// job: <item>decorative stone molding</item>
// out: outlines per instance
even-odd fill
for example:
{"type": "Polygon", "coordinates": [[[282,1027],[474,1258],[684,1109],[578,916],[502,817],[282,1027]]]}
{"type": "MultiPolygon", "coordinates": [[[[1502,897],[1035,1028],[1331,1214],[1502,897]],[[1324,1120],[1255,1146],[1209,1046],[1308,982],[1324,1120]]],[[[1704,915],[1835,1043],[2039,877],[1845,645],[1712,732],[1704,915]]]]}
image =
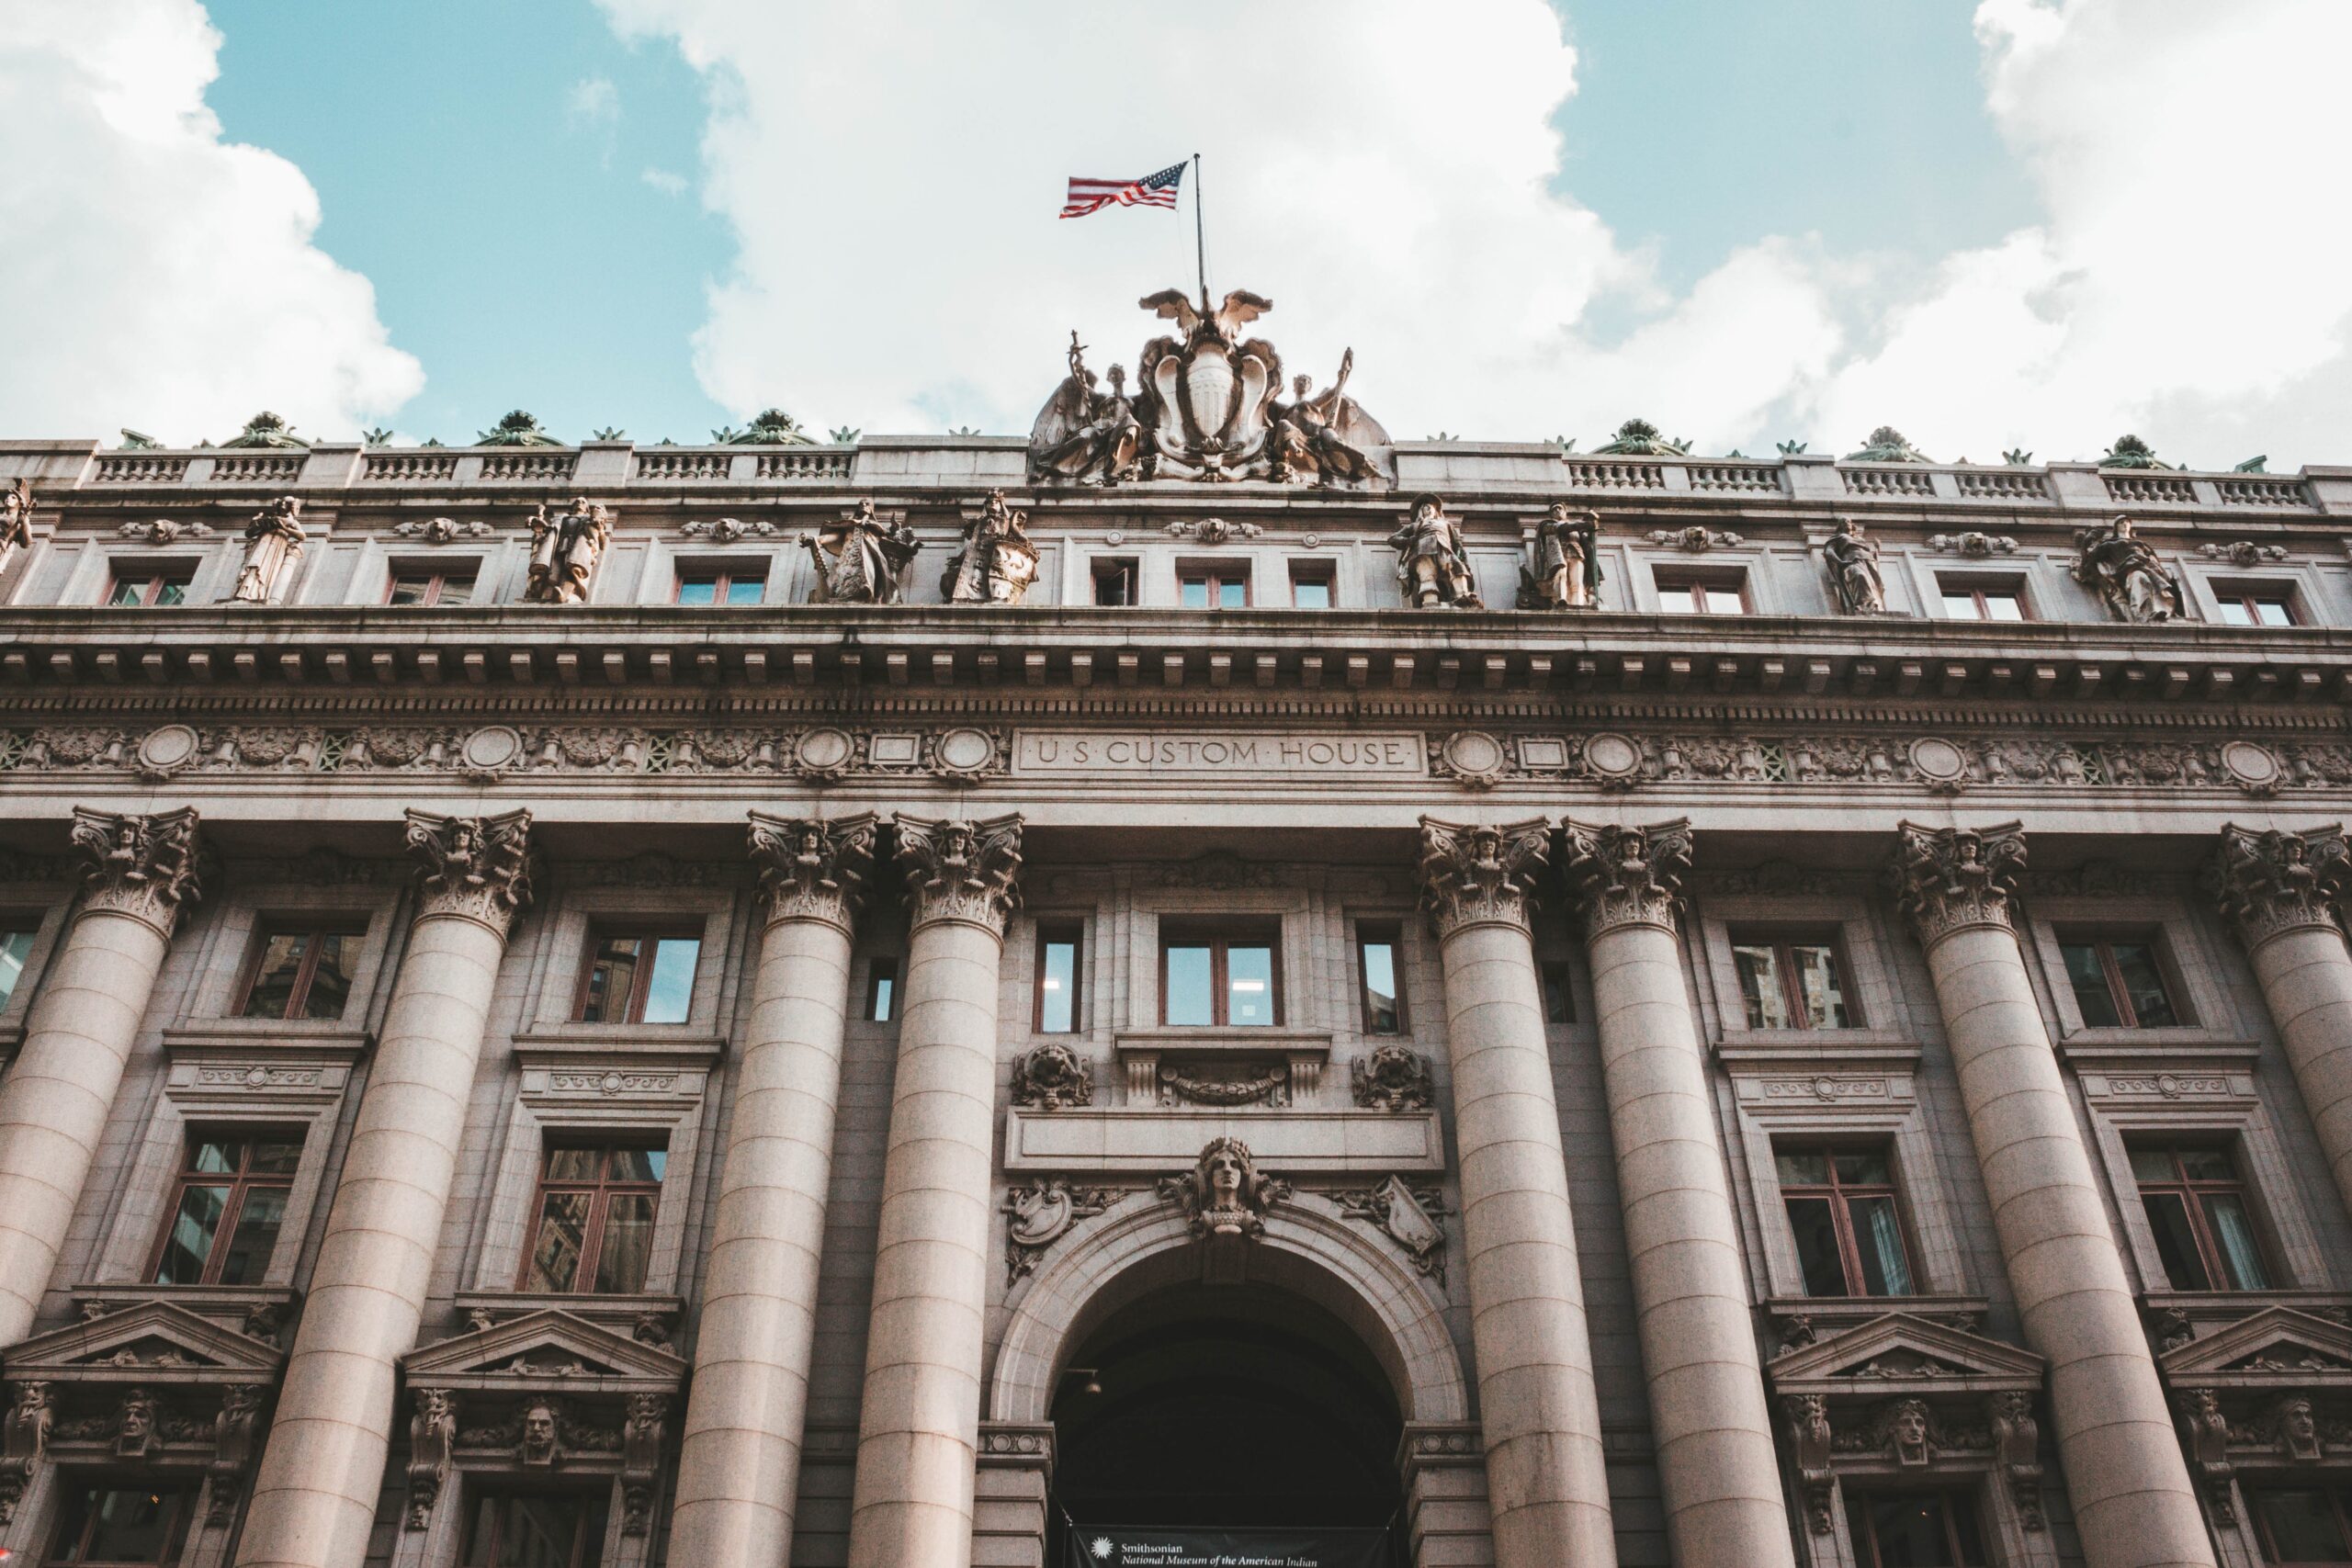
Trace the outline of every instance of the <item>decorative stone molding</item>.
{"type": "Polygon", "coordinates": [[[528,904],[532,894],[529,861],[530,812],[526,808],[485,818],[457,818],[412,809],[407,812],[407,845],[417,861],[420,895],[419,918],[447,915],[470,919],[492,929],[503,941],[514,919],[528,904]]]}
{"type": "Polygon", "coordinates": [[[820,920],[851,931],[865,893],[878,835],[878,818],[869,812],[831,820],[774,817],[755,810],[750,813],[749,850],[765,899],[770,922],[790,919],[820,920]]]}
{"type": "Polygon", "coordinates": [[[237,1384],[225,1389],[214,1426],[214,1456],[207,1469],[211,1483],[208,1498],[206,1525],[216,1528],[227,1527],[233,1520],[240,1490],[259,1452],[260,1416],[269,1390],[259,1384],[237,1384]]]}
{"type": "Polygon", "coordinates": [[[1570,820],[1563,824],[1567,850],[1566,870],[1589,935],[1595,936],[1625,924],[1648,924],[1673,931],[1694,843],[1687,818],[1644,826],[1589,825],[1570,820]]]}
{"type": "Polygon", "coordinates": [[[2156,1360],[2173,1396],[2184,1449],[2217,1523],[2233,1525],[2237,1517],[2233,1483],[2252,1477],[2301,1483],[2320,1462],[2342,1461],[2352,1449],[2352,1332],[2344,1324],[2288,1306],[2271,1305],[2202,1337],[2169,1336],[2156,1360]]]}
{"type": "Polygon", "coordinates": [[[418,1390],[410,1426],[410,1456],[406,1470],[408,1490],[402,1528],[413,1530],[426,1529],[449,1470],[457,1433],[458,1395],[448,1389],[418,1390]]]}
{"type": "Polygon", "coordinates": [[[1938,535],[1928,537],[1928,544],[1933,550],[1976,558],[2013,554],[2019,548],[2018,540],[2009,536],[1990,535],[1974,530],[1952,535],[1938,535]]]}
{"type": "Polygon", "coordinates": [[[2015,822],[1984,829],[1930,829],[1906,822],[1898,825],[1899,845],[1891,871],[1900,909],[1913,920],[1924,945],[1930,946],[1957,931],[1979,925],[2012,930],[2013,902],[2026,863],[2026,844],[2020,825],[2015,822]]]}
{"type": "Polygon", "coordinates": [[[1652,530],[1646,536],[1648,542],[1657,546],[1671,546],[1694,553],[1702,553],[1714,547],[1735,547],[1744,543],[1744,536],[1733,531],[1709,529],[1700,525],[1676,530],[1652,530]]]}
{"type": "Polygon", "coordinates": [[[1012,1100],[1014,1105],[1046,1111],[1091,1105],[1093,1099],[1092,1072],[1070,1046],[1057,1042],[1041,1045],[1029,1052],[1016,1055],[1012,1065],[1012,1100]]]}
{"type": "Polygon", "coordinates": [[[1393,1174],[1374,1187],[1331,1192],[1329,1196],[1343,1214],[1372,1223],[1406,1252],[1419,1275],[1435,1280],[1441,1292],[1446,1285],[1445,1234],[1439,1221],[1448,1212],[1440,1188],[1432,1184],[1410,1185],[1393,1174]]]}
{"type": "Polygon", "coordinates": [[[428,520],[407,519],[394,525],[390,530],[392,535],[407,538],[418,538],[427,545],[440,546],[451,543],[460,536],[481,538],[490,536],[493,531],[488,523],[480,519],[459,520],[447,516],[435,516],[428,520]]]}
{"type": "Polygon", "coordinates": [[[1193,1235],[1204,1240],[1218,1237],[1253,1238],[1262,1234],[1269,1209],[1292,1198],[1291,1183],[1261,1174],[1247,1145],[1228,1136],[1213,1139],[1204,1146],[1192,1172],[1159,1179],[1156,1188],[1161,1199],[1178,1203],[1193,1235]]]}
{"type": "Polygon", "coordinates": [[[673,1400],[661,1393],[636,1393],[628,1396],[621,1437],[622,1533],[627,1536],[642,1537],[650,1532],[654,1492],[665,1446],[666,1424],[673,1400]]]}
{"type": "Polygon", "coordinates": [[[1231,522],[1218,517],[1206,517],[1196,520],[1179,520],[1169,522],[1165,530],[1171,537],[1189,537],[1204,546],[1218,547],[1235,539],[1255,539],[1263,532],[1261,525],[1249,522],[1231,522]]]}
{"type": "Polygon", "coordinates": [[[84,908],[127,914],[144,921],[169,938],[186,908],[200,897],[198,818],[194,807],[150,815],[119,815],[76,807],[71,832],[72,844],[83,857],[84,908]]]}
{"type": "Polygon", "coordinates": [[[731,516],[722,516],[716,519],[695,519],[679,523],[677,531],[685,537],[706,539],[718,544],[731,544],[746,536],[769,537],[779,533],[778,525],[765,518],[747,521],[731,516]]]}
{"type": "Polygon", "coordinates": [[[1826,1537],[1833,1532],[1833,1498],[1836,1475],[1831,1462],[1834,1442],[1827,1396],[1820,1393],[1784,1394],[1781,1402],[1790,1437],[1791,1453],[1797,1470],[1810,1533],[1826,1537]]]}
{"type": "Polygon", "coordinates": [[[1441,942],[1469,925],[1498,922],[1528,929],[1536,877],[1549,857],[1549,827],[1542,818],[1499,826],[1448,823],[1423,816],[1420,868],[1423,907],[1441,942]]]}
{"type": "Polygon", "coordinates": [[[1123,1199],[1126,1191],[1114,1188],[1073,1187],[1061,1178],[1037,1178],[1026,1187],[1012,1187],[1000,1209],[1007,1214],[1007,1288],[1035,1270],[1045,1253],[1080,1220],[1101,1214],[1123,1199]]]}
{"type": "Polygon", "coordinates": [[[1351,1066],[1351,1087],[1355,1105],[1391,1112],[1431,1109],[1435,1099],[1431,1067],[1428,1056],[1400,1044],[1385,1043],[1357,1060],[1351,1066]]]}
{"type": "Polygon", "coordinates": [[[2311,927],[2335,927],[2337,910],[2352,880],[2352,850],[2347,850],[2341,824],[2332,824],[2297,831],[2245,829],[2229,823],[2221,829],[2221,847],[2209,874],[2209,886],[2226,919],[2250,950],[2286,931],[2311,927]]]}
{"type": "Polygon", "coordinates": [[[951,919],[981,925],[1001,937],[1008,915],[1020,905],[1017,877],[1022,864],[1022,818],[1015,813],[978,821],[923,818],[901,813],[895,817],[898,854],[913,902],[913,925],[951,919]]]}
{"type": "Polygon", "coordinates": [[[10,1524],[33,1474],[47,1458],[49,1439],[57,1416],[51,1383],[29,1380],[15,1385],[15,1397],[0,1427],[0,1525],[10,1524]]]}
{"type": "Polygon", "coordinates": [[[119,525],[118,534],[123,538],[160,546],[175,544],[183,538],[201,539],[209,537],[214,531],[209,525],[199,521],[183,523],[173,519],[158,518],[146,523],[126,522],[119,525]]]}
{"type": "Polygon", "coordinates": [[[2237,540],[2226,543],[2209,541],[2197,545],[2197,552],[2207,559],[2226,560],[2237,566],[2249,568],[2267,562],[2280,562],[2288,559],[2289,550],[2282,545],[2260,544],[2251,540],[2237,540]]]}

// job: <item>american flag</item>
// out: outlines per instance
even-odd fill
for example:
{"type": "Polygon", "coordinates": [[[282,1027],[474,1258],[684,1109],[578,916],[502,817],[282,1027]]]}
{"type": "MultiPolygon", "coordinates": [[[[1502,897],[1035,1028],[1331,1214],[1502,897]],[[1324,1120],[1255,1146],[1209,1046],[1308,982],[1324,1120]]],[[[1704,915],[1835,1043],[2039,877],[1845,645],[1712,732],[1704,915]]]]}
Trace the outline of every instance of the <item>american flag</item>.
{"type": "Polygon", "coordinates": [[[1182,161],[1138,180],[1115,180],[1072,177],[1069,181],[1067,202],[1059,216],[1065,220],[1088,215],[1108,205],[1146,206],[1174,209],[1177,203],[1178,188],[1186,166],[1182,161]]]}

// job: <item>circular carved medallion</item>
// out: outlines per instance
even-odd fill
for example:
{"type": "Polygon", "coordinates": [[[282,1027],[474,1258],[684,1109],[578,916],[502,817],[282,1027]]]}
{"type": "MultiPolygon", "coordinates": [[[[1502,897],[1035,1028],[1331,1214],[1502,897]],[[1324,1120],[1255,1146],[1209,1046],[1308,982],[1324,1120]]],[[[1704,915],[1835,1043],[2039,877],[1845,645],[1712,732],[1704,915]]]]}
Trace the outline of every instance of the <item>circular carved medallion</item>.
{"type": "Polygon", "coordinates": [[[1466,783],[1474,784],[1491,784],[1503,771],[1506,761],[1506,752],[1500,741],[1487,732],[1472,730],[1457,732],[1447,739],[1441,749],[1445,764],[1466,783]]]}
{"type": "Polygon", "coordinates": [[[1916,739],[1910,748],[1910,760],[1914,768],[1923,778],[1935,782],[1954,782],[1964,776],[1966,766],[1965,755],[1956,744],[1939,738],[1928,737],[1916,739]]]}
{"type": "Polygon", "coordinates": [[[513,765],[520,757],[524,744],[520,733],[510,726],[489,726],[475,731],[466,739],[462,750],[462,760],[467,768],[484,772],[494,771],[513,765]]]}
{"type": "Polygon", "coordinates": [[[987,731],[967,728],[946,730],[938,737],[934,753],[938,766],[944,771],[962,773],[977,773],[988,767],[996,759],[996,740],[987,731]]]}
{"type": "Polygon", "coordinates": [[[137,748],[137,761],[141,768],[157,772],[175,769],[187,763],[196,754],[200,742],[197,731],[186,724],[172,724],[160,727],[144,737],[137,748]]]}
{"type": "Polygon", "coordinates": [[[1593,773],[1604,779],[1629,780],[1636,776],[1643,761],[1640,746],[1629,737],[1615,732],[1602,732],[1588,737],[1583,749],[1585,764],[1593,773]]]}
{"type": "Polygon", "coordinates": [[[2233,740],[2222,747],[2221,759],[2224,767],[2237,783],[2249,789],[2261,790],[2275,786],[2279,781],[2281,767],[2277,756],[2262,745],[2244,740],[2233,740]]]}
{"type": "Polygon", "coordinates": [[[847,766],[854,754],[854,740],[846,731],[831,728],[810,729],[799,737],[793,752],[794,762],[801,770],[813,773],[836,772],[847,766]]]}

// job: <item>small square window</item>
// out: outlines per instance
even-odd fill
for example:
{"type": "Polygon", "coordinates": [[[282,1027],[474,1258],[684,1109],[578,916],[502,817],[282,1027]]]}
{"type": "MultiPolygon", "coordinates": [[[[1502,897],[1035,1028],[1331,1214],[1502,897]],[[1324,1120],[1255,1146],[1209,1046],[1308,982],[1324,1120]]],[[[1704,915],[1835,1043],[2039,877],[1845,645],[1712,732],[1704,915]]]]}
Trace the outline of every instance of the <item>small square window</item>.
{"type": "Polygon", "coordinates": [[[459,1568],[599,1568],[607,1526],[609,1501],[606,1490],[577,1492],[484,1490],[469,1494],[468,1533],[459,1568]]]}
{"type": "Polygon", "coordinates": [[[1568,964],[1564,961],[1547,961],[1540,965],[1539,975],[1547,1024],[1560,1026],[1572,1024],[1575,1021],[1574,995],[1568,964]]]}
{"type": "Polygon", "coordinates": [[[296,926],[265,928],[244,987],[238,1016],[250,1019],[328,1021],[341,1019],[345,1010],[362,942],[362,933],[353,930],[296,926]]]}
{"type": "Polygon", "coordinates": [[[594,935],[575,1010],[575,1020],[589,1022],[683,1023],[690,1017],[695,973],[699,956],[699,930],[652,931],[612,929],[594,935]]]}
{"type": "Polygon", "coordinates": [[[1395,1035],[1406,1032],[1408,1022],[1401,983],[1400,929],[1394,924],[1365,924],[1358,928],[1359,976],[1363,990],[1364,1032],[1369,1034],[1395,1035]]]}
{"type": "Polygon", "coordinates": [[[1656,581],[1660,610],[1668,614],[1737,615],[1751,613],[1744,576],[1712,575],[1701,576],[1658,573],[1656,581]]]}
{"type": "Polygon", "coordinates": [[[1279,953],[1272,929],[1181,926],[1163,928],[1161,955],[1161,1023],[1175,1027],[1271,1027],[1280,1023],[1279,953]]]}
{"type": "Polygon", "coordinates": [[[1854,1489],[1846,1493],[1849,1530],[1857,1568],[1982,1568],[1987,1562],[1973,1499],[1966,1494],[1951,1491],[1891,1492],[1854,1489]]]}
{"type": "Polygon", "coordinates": [[[1809,1295],[1827,1297],[1904,1296],[1915,1291],[1890,1152],[1884,1145],[1801,1145],[1775,1142],[1774,1152],[1782,1200],[1809,1295]]]}
{"type": "Polygon", "coordinates": [[[12,1001],[20,984],[37,936],[37,930],[29,925],[0,925],[0,1010],[5,1010],[12,1001]]]}
{"type": "Polygon", "coordinates": [[[1039,927],[1034,1029],[1038,1032],[1071,1032],[1078,1027],[1081,932],[1076,924],[1057,923],[1039,927]]]}
{"type": "Polygon", "coordinates": [[[1180,572],[1180,605],[1187,609],[1241,608],[1250,604],[1250,579],[1248,568],[1239,564],[1211,567],[1188,567],[1180,572]]]}
{"type": "Polygon", "coordinates": [[[240,1133],[192,1132],[151,1278],[159,1285],[243,1285],[260,1283],[275,1249],[304,1142],[299,1132],[240,1133]]]}
{"type": "Polygon", "coordinates": [[[519,1289],[533,1292],[625,1294],[643,1290],[666,1158],[666,1147],[658,1144],[551,1146],[547,1152],[545,1169],[534,1204],[534,1227],[519,1289]]]}
{"type": "Polygon", "coordinates": [[[2301,624],[2292,588],[2287,584],[2253,582],[2214,583],[2213,590],[2222,624],[2242,626],[2289,627],[2301,624]]]}
{"type": "Polygon", "coordinates": [[[1329,563],[1294,562],[1289,565],[1292,606],[1300,609],[1325,610],[1331,609],[1336,602],[1334,588],[1335,573],[1329,563]]]}
{"type": "Polygon", "coordinates": [[[2254,1223],[2246,1189],[2227,1149],[2198,1145],[2135,1144],[2130,1149],[2131,1165],[2140,1198],[2170,1286],[2184,1291],[2254,1291],[2272,1288],[2270,1273],[2254,1223]]]}
{"type": "Polygon", "coordinates": [[[2177,1026],[2188,1021],[2177,1003],[2158,941],[2152,935],[2107,936],[2061,934],[2060,946],[2069,983],[2086,1027],[2147,1029],[2177,1026]]]}
{"type": "Polygon", "coordinates": [[[390,606],[453,607],[470,604],[474,593],[476,573],[469,569],[461,572],[396,569],[390,580],[386,603],[390,606]]]}
{"type": "Polygon", "coordinates": [[[899,964],[897,957],[879,956],[870,959],[865,1016],[868,1021],[888,1022],[895,1015],[899,964]]]}
{"type": "Polygon", "coordinates": [[[1780,936],[1734,932],[1731,951],[1745,1008],[1746,1027],[1752,1030],[1817,1030],[1852,1027],[1853,1020],[1837,941],[1826,936],[1780,936]]]}
{"type": "Polygon", "coordinates": [[[674,602],[680,605],[695,606],[727,605],[730,606],[755,605],[764,602],[766,578],[763,567],[748,567],[724,571],[684,572],[679,576],[674,602]]]}
{"type": "Polygon", "coordinates": [[[105,603],[109,607],[166,607],[185,604],[193,578],[193,566],[149,570],[118,571],[112,581],[105,603]]]}
{"type": "Polygon", "coordinates": [[[2021,581],[2014,579],[1982,579],[1946,574],[1937,578],[1943,618],[1985,622],[2021,622],[2029,620],[2021,581]]]}
{"type": "Polygon", "coordinates": [[[187,1484],[127,1484],[107,1481],[70,1481],[61,1486],[58,1527],[48,1562],[77,1568],[137,1568],[177,1562],[185,1540],[192,1490],[187,1484]]]}
{"type": "Polygon", "coordinates": [[[1138,604],[1137,562],[1130,558],[1098,558],[1091,564],[1093,604],[1098,606],[1132,606],[1138,604]]]}

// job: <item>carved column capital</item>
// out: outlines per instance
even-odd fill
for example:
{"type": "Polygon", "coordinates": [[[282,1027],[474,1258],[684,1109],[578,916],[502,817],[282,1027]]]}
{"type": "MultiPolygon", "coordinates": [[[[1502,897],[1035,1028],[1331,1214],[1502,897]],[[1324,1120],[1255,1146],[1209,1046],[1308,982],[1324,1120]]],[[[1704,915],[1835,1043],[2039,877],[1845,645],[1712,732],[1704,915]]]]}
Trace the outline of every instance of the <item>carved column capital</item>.
{"type": "Polygon", "coordinates": [[[2337,911],[2352,877],[2352,856],[2340,826],[2333,824],[2299,831],[2246,829],[2232,824],[2222,828],[2220,852],[2209,873],[2208,884],[2222,912],[2250,950],[2286,931],[2307,927],[2335,927],[2337,911]]]}
{"type": "Polygon", "coordinates": [[[1589,825],[1571,820],[1563,823],[1566,847],[1566,871],[1591,937],[1627,924],[1649,924],[1673,931],[1692,851],[1692,837],[1687,818],[1645,826],[1589,825]]]}
{"type": "Polygon", "coordinates": [[[1500,826],[1453,824],[1426,817],[1420,818],[1422,903],[1441,942],[1468,925],[1505,922],[1526,930],[1536,897],[1535,878],[1549,858],[1549,827],[1542,818],[1500,826]]]}
{"type": "Polygon", "coordinates": [[[1898,824],[1899,845],[1890,871],[1900,908],[1914,922],[1923,945],[1930,947],[1954,931],[1981,925],[2013,931],[2013,902],[2026,863],[2026,845],[2020,824],[2015,822],[1980,829],[1931,829],[1905,822],[1898,824]]]}
{"type": "Polygon", "coordinates": [[[185,908],[199,897],[198,814],[194,807],[150,815],[119,815],[76,807],[74,816],[71,842],[83,860],[84,908],[127,914],[145,921],[169,938],[185,908]]]}
{"type": "Polygon", "coordinates": [[[418,916],[451,916],[470,919],[494,930],[503,941],[532,896],[529,863],[530,812],[520,809],[491,817],[458,818],[412,809],[407,812],[407,845],[417,860],[420,895],[418,916]]]}
{"type": "Polygon", "coordinates": [[[831,820],[776,817],[755,811],[750,812],[750,854],[768,904],[768,920],[808,919],[825,921],[849,932],[865,897],[878,830],[878,819],[872,812],[831,820]]]}
{"type": "Polygon", "coordinates": [[[985,926],[1001,937],[1007,918],[1021,903],[1017,879],[1022,862],[1022,819],[1016,813],[982,820],[931,819],[899,814],[894,818],[899,857],[913,903],[912,923],[917,926],[937,920],[961,920],[985,926]]]}

